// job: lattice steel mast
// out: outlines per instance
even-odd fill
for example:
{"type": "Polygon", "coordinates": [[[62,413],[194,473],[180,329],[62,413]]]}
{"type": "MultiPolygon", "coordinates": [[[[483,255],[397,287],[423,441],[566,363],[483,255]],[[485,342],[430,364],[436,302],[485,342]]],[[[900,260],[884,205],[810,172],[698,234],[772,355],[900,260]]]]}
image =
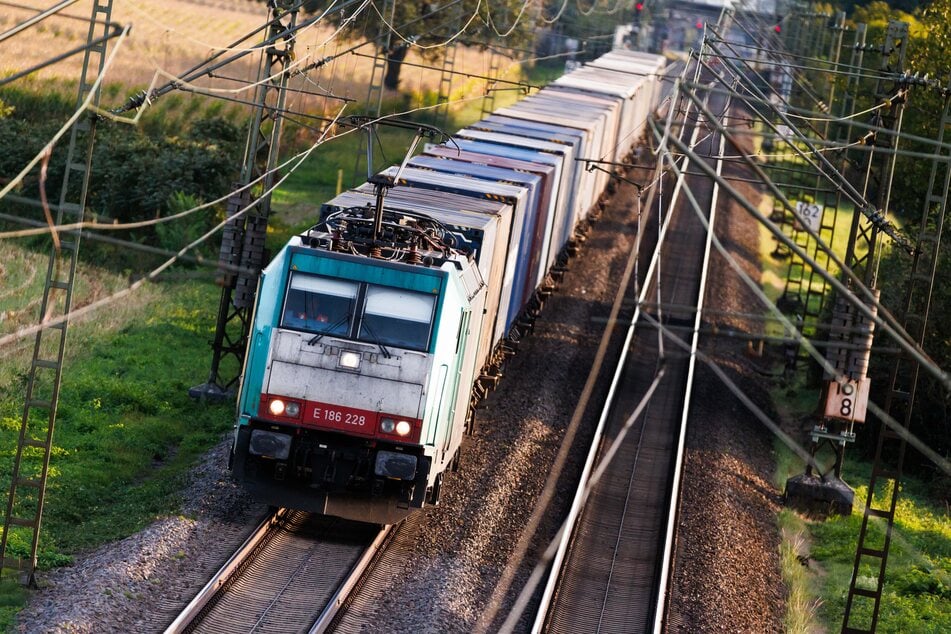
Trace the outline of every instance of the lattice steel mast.
{"type": "Polygon", "coordinates": [[[227,399],[234,394],[244,360],[258,278],[265,261],[265,241],[270,211],[271,191],[275,178],[289,76],[288,67],[293,58],[299,3],[294,0],[272,0],[269,4],[269,28],[266,39],[274,42],[264,48],[258,75],[254,113],[249,129],[240,179],[227,203],[226,213],[233,219],[225,226],[219,256],[219,281],[222,285],[210,373],[207,382],[189,389],[189,395],[195,398],[227,399]]]}
{"type": "MultiPolygon", "coordinates": [[[[906,447],[906,433],[912,418],[919,376],[920,364],[908,355],[902,354],[896,360],[891,371],[884,410],[895,422],[880,421],[876,450],[846,604],[842,630],[844,634],[870,633],[876,631],[884,584],[885,574],[900,487],[906,447]],[[867,627],[852,623],[858,609],[869,601],[873,604],[867,627]],[[876,542],[870,527],[875,520],[884,523],[882,542],[876,542]],[[867,577],[875,579],[874,587],[863,587],[862,580],[867,577]]],[[[911,339],[920,345],[924,342],[937,270],[941,240],[951,184],[951,149],[943,145],[951,123],[951,80],[941,91],[943,107],[939,125],[936,154],[932,161],[928,186],[921,217],[917,246],[907,287],[902,324],[911,339]]]]}
{"type": "MultiPolygon", "coordinates": [[[[26,394],[0,546],[3,568],[18,568],[24,582],[34,586],[42,517],[63,368],[70,311],[72,303],[81,234],[78,230],[60,238],[54,237],[54,244],[49,260],[40,312],[41,329],[37,332],[27,381],[26,394]],[[15,527],[28,529],[31,535],[29,556],[25,561],[8,555],[11,533],[15,527]]],[[[83,221],[89,183],[97,117],[90,114],[79,119],[71,128],[63,181],[56,217],[56,225],[83,221]]],[[[113,0],[94,0],[89,25],[79,85],[77,109],[93,94],[92,105],[99,106],[100,88],[96,81],[101,77],[106,59],[106,39],[114,26],[111,22],[113,0]]]]}
{"type": "MultiPolygon", "coordinates": [[[[788,479],[786,487],[787,501],[798,504],[818,502],[839,513],[851,513],[854,492],[840,480],[845,448],[855,438],[854,425],[864,423],[870,382],[867,373],[873,334],[873,324],[842,296],[836,296],[831,318],[830,345],[825,356],[835,369],[836,377],[826,373],[819,418],[810,434],[810,453],[814,462],[807,465],[804,474],[788,479]],[[830,448],[834,457],[832,467],[815,475],[813,465],[818,455],[825,448],[830,448]]],[[[898,85],[895,92],[887,92],[885,79],[878,79],[873,96],[881,102],[892,100],[889,110],[883,117],[877,110],[873,124],[876,129],[869,138],[872,145],[894,151],[882,159],[883,165],[879,166],[877,152],[870,152],[863,168],[866,188],[870,185],[873,173],[878,175],[877,207],[887,209],[901,123],[906,86],[898,85]]],[[[844,263],[850,270],[860,272],[864,283],[877,297],[876,284],[877,272],[872,263],[878,248],[879,224],[857,210],[853,213],[844,263]]],[[[882,45],[863,48],[881,53],[880,76],[892,78],[901,76],[904,65],[907,37],[907,24],[892,20],[887,29],[882,45]]]]}

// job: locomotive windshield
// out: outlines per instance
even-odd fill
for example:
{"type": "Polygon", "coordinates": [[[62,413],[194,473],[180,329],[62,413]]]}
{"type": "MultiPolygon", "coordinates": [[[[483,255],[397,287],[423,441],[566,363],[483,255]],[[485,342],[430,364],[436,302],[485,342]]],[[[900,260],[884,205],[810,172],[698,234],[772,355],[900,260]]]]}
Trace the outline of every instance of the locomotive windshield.
{"type": "Polygon", "coordinates": [[[325,335],[332,335],[374,344],[419,350],[428,350],[437,295],[384,286],[323,277],[294,272],[291,277],[281,321],[282,327],[325,335]]]}
{"type": "Polygon", "coordinates": [[[349,332],[359,289],[359,283],[305,275],[296,273],[292,275],[281,326],[326,334],[346,336],[349,332]]]}
{"type": "Polygon", "coordinates": [[[367,291],[366,303],[363,318],[360,324],[358,339],[417,350],[426,349],[428,345],[435,300],[435,296],[406,290],[369,285],[367,291]]]}

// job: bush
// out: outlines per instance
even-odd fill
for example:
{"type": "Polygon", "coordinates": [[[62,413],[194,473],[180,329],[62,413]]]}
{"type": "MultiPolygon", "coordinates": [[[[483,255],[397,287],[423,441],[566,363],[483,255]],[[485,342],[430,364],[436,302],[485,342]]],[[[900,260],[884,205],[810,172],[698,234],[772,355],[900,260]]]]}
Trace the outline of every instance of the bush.
{"type": "MultiPolygon", "coordinates": [[[[207,232],[220,221],[219,215],[211,208],[201,210],[181,219],[159,224],[154,227],[159,247],[176,252],[196,240],[207,232]]],[[[179,191],[170,195],[166,205],[168,215],[173,215],[198,206],[203,201],[179,191]]],[[[213,240],[211,245],[206,244],[196,250],[205,252],[207,256],[214,251],[212,247],[217,245],[217,241],[213,240]]]]}
{"type": "MultiPolygon", "coordinates": [[[[152,219],[165,215],[170,208],[181,212],[183,204],[220,198],[228,192],[238,173],[243,146],[241,128],[221,117],[209,117],[196,121],[182,137],[153,138],[138,129],[101,122],[98,128],[87,205],[88,213],[100,220],[124,223],[152,219]]],[[[17,100],[27,106],[16,110],[23,116],[0,117],[0,174],[7,179],[18,173],[42,149],[58,128],[61,117],[50,120],[36,120],[30,107],[36,100],[17,94],[17,100]]],[[[214,210],[200,212],[186,222],[158,225],[121,236],[135,241],[176,250],[213,226],[214,210]]],[[[67,143],[62,139],[54,148],[48,166],[46,189],[48,199],[57,203],[64,172],[67,143]]],[[[16,191],[23,196],[39,199],[39,169],[33,169],[16,191]]],[[[60,100],[49,97],[51,102],[39,108],[39,113],[62,109],[60,100]]],[[[21,212],[39,218],[38,211],[21,212]]],[[[77,179],[71,186],[78,188],[80,184],[77,179]]]]}

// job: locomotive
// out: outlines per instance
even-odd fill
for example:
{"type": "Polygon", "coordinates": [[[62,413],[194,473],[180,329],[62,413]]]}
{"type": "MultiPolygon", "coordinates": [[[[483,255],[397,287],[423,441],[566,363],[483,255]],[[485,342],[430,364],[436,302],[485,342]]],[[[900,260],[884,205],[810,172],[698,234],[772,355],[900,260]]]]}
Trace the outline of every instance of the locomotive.
{"type": "Polygon", "coordinates": [[[457,463],[463,434],[471,428],[471,408],[524,324],[526,313],[537,309],[539,293],[547,292],[551,272],[574,242],[574,231],[599,201],[611,176],[606,171],[586,169],[582,159],[617,161],[626,157],[644,130],[647,114],[656,107],[664,57],[616,50],[564,76],[542,90],[456,133],[449,143],[429,146],[420,154],[323,204],[319,224],[290,240],[261,273],[238,401],[238,416],[231,460],[232,475],[255,497],[270,504],[380,524],[397,523],[416,510],[439,502],[444,472],[457,463]]]}

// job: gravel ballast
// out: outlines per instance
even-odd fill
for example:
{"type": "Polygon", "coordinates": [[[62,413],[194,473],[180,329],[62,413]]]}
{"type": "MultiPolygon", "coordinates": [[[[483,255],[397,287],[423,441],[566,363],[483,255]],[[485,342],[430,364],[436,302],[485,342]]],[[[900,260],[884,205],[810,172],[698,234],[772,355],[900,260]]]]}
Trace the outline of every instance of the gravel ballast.
{"type": "MultiPolygon", "coordinates": [[[[536,532],[526,529],[592,364],[636,230],[634,187],[622,185],[589,236],[581,257],[574,259],[557,292],[550,298],[532,334],[521,340],[518,354],[506,365],[504,378],[478,415],[476,433],[465,441],[461,471],[447,475],[442,504],[408,521],[394,541],[389,582],[374,586],[374,610],[344,624],[341,631],[418,632],[467,632],[476,629],[488,608],[506,614],[570,502],[570,487],[562,483],[536,532]],[[529,544],[521,561],[511,560],[521,539],[529,544]]],[[[725,391],[716,379],[702,372],[697,390],[703,398],[705,427],[693,427],[688,442],[686,489],[678,543],[681,556],[674,577],[687,631],[767,632],[780,630],[783,593],[779,578],[775,517],[778,495],[769,482],[770,444],[743,408],[721,397],[725,391]]],[[[160,632],[251,530],[265,509],[247,499],[229,480],[226,441],[205,458],[185,493],[184,516],[165,518],[132,537],[77,557],[75,565],[42,574],[43,590],[37,591],[17,622],[21,632],[160,632]]],[[[566,477],[577,473],[598,413],[593,405],[582,419],[576,445],[565,466],[566,477]]],[[[740,217],[730,239],[737,251],[756,253],[756,229],[746,230],[740,217]]],[[[741,293],[724,292],[724,309],[736,310],[743,300],[741,293]]],[[[750,373],[741,354],[736,354],[734,371],[741,379],[750,373]]],[[[763,396],[761,385],[748,379],[743,387],[763,396]]]]}

